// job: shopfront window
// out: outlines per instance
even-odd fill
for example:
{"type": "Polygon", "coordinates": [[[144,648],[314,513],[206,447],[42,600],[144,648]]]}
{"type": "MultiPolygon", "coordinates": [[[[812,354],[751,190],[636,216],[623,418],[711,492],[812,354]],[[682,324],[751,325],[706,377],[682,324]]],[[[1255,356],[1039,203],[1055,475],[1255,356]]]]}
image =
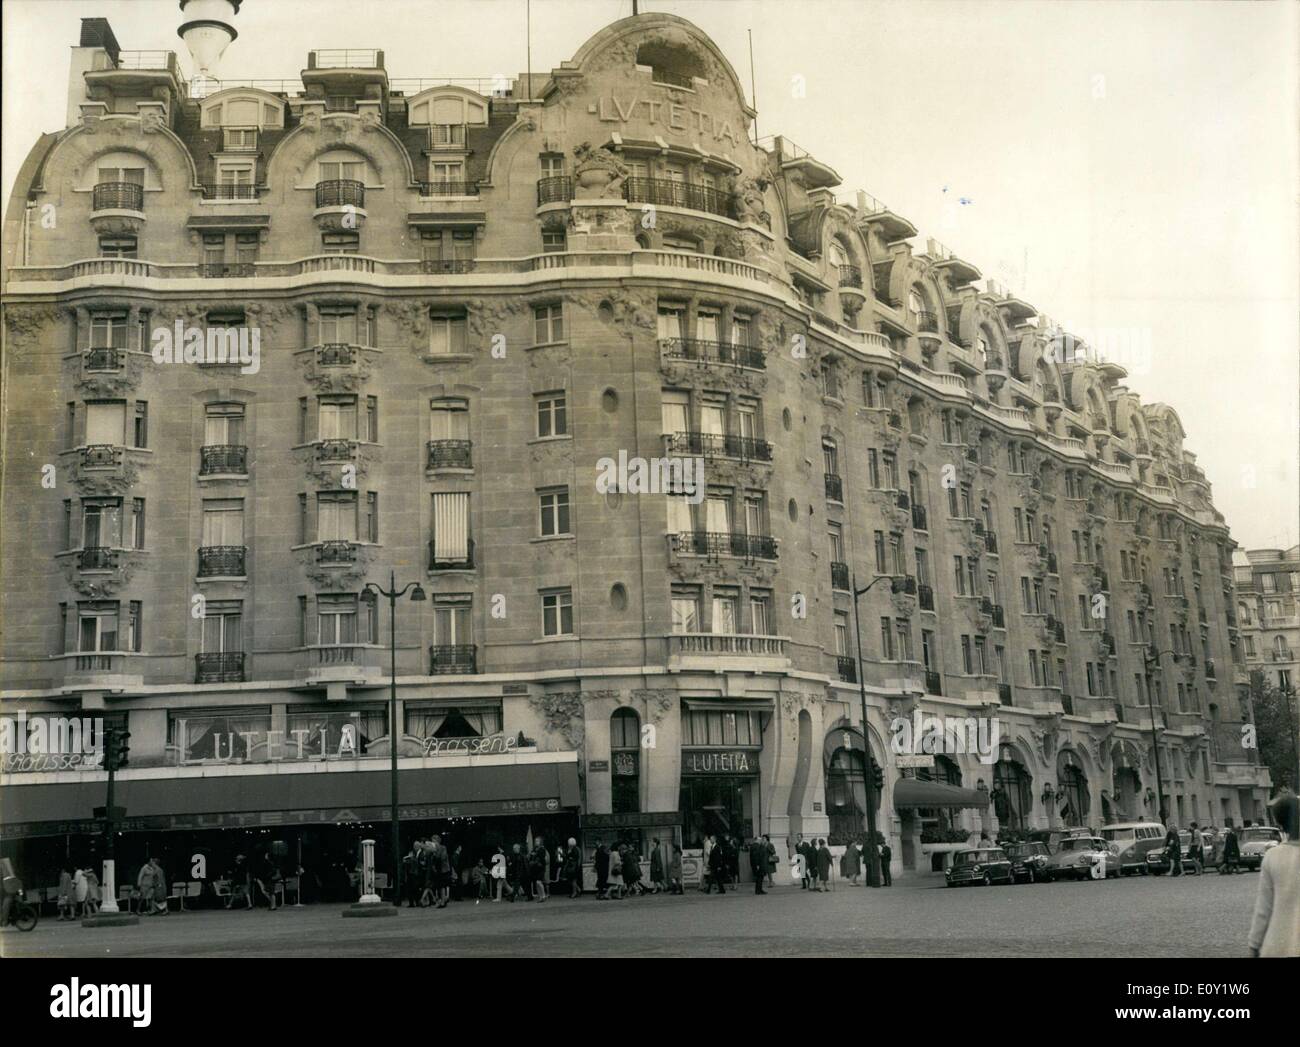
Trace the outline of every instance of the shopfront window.
{"type": "Polygon", "coordinates": [[[742,841],[752,836],[754,820],[753,795],[758,779],[726,776],[691,776],[682,778],[679,808],[683,824],[683,846],[689,848],[702,848],[705,835],[712,835],[716,838],[726,834],[742,841]]]}
{"type": "Polygon", "coordinates": [[[622,708],[615,711],[610,720],[611,746],[612,814],[636,813],[640,810],[639,748],[640,728],[639,717],[633,709],[622,708]]]}
{"type": "Polygon", "coordinates": [[[177,763],[214,763],[247,762],[261,752],[261,758],[266,759],[268,735],[271,729],[270,709],[258,708],[223,713],[179,712],[169,714],[169,734],[168,751],[177,763]]]}
{"type": "Polygon", "coordinates": [[[344,754],[350,750],[356,755],[366,755],[371,742],[387,736],[387,711],[382,705],[358,710],[342,710],[289,712],[287,720],[287,733],[290,751],[296,754],[300,749],[306,758],[344,754]]]}
{"type": "Polygon", "coordinates": [[[500,704],[440,704],[426,706],[408,705],[405,710],[405,734],[426,742],[432,739],[479,738],[502,733],[502,710],[500,704]]]}
{"type": "Polygon", "coordinates": [[[761,746],[761,726],[757,712],[714,710],[687,710],[684,715],[682,744],[686,746],[761,746]]]}
{"type": "Polygon", "coordinates": [[[1011,749],[1004,748],[994,769],[994,786],[991,795],[994,811],[1001,825],[1016,829],[1027,828],[1033,801],[1030,775],[1011,749]]]}

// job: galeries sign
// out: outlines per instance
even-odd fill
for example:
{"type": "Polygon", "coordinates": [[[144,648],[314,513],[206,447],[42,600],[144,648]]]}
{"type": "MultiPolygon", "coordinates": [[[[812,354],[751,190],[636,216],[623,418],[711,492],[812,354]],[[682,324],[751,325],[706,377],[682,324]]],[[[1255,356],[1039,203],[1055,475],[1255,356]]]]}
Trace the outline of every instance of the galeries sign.
{"type": "Polygon", "coordinates": [[[753,775],[759,773],[757,754],[743,750],[684,750],[682,754],[682,773],[686,775],[707,774],[753,775]]]}
{"type": "Polygon", "coordinates": [[[601,121],[626,124],[634,120],[640,120],[654,126],[660,126],[671,132],[712,135],[716,142],[728,142],[734,147],[739,145],[739,138],[731,122],[700,109],[661,99],[647,98],[635,93],[628,99],[613,95],[589,106],[589,112],[598,116],[601,121]]]}

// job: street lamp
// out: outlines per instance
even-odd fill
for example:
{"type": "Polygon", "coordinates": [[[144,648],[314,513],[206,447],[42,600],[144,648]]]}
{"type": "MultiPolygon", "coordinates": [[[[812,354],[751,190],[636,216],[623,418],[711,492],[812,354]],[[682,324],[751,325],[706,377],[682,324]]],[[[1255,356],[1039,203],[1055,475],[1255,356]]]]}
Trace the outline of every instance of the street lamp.
{"type": "Polygon", "coordinates": [[[857,671],[860,693],[861,716],[864,751],[864,774],[867,832],[867,880],[870,887],[880,887],[880,875],[879,854],[875,843],[876,829],[876,804],[873,759],[869,740],[866,697],[858,603],[859,598],[881,581],[890,581],[893,591],[898,592],[903,584],[901,576],[889,575],[879,575],[860,590],[856,585],[856,573],[852,579],[854,613],[854,625],[857,653],[857,671]]]}
{"type": "Polygon", "coordinates": [[[1158,667],[1161,656],[1167,654],[1172,656],[1177,664],[1181,657],[1179,652],[1171,650],[1156,650],[1153,645],[1144,652],[1144,672],[1150,717],[1150,728],[1156,777],[1159,819],[1162,826],[1167,823],[1168,815],[1165,802],[1159,752],[1159,737],[1156,726],[1156,717],[1157,701],[1152,679],[1153,667],[1158,667]]]}
{"type": "Polygon", "coordinates": [[[390,570],[390,587],[387,591],[374,582],[365,584],[364,591],[373,590],[376,594],[388,598],[390,605],[390,695],[389,718],[390,762],[390,783],[391,855],[393,875],[393,905],[400,907],[401,897],[401,861],[399,831],[397,750],[399,737],[396,700],[395,627],[396,600],[411,590],[410,600],[420,603],[428,598],[419,583],[409,583],[399,590],[396,586],[394,573],[390,570]]]}

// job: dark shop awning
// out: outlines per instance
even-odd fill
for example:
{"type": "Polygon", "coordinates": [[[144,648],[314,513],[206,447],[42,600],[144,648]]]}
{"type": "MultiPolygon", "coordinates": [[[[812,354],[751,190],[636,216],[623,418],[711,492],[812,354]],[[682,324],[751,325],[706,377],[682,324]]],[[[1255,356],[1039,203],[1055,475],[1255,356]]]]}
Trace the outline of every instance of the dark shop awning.
{"type": "MultiPolygon", "coordinates": [[[[336,824],[388,820],[391,778],[385,769],[273,774],[214,774],[200,777],[118,778],[114,806],[127,808],[121,831],[170,830],[336,824]]],[[[545,815],[579,807],[580,801],[576,761],[399,770],[399,815],[404,821],[473,816],[545,815]]],[[[105,781],[9,786],[0,791],[0,838],[96,832],[93,810],[105,804],[105,781]]]]}
{"type": "Polygon", "coordinates": [[[989,795],[981,791],[965,789],[947,784],[911,778],[903,778],[894,785],[894,805],[896,809],[913,808],[985,808],[989,802],[989,795]]]}

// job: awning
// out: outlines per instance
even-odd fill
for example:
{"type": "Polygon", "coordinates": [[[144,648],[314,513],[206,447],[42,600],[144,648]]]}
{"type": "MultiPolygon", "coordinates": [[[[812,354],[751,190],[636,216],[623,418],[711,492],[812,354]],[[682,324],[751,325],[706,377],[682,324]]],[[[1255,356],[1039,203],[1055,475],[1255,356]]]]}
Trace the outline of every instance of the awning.
{"type": "MultiPolygon", "coordinates": [[[[337,824],[388,820],[391,782],[387,769],[352,771],[222,775],[117,780],[114,805],[127,808],[121,831],[175,830],[337,824]]],[[[401,820],[427,820],[472,816],[544,815],[580,806],[576,761],[398,770],[401,820]]],[[[105,781],[9,786],[0,791],[0,836],[5,838],[97,832],[93,810],[105,803],[105,781]]]]}
{"type": "Polygon", "coordinates": [[[896,809],[911,808],[985,808],[989,802],[989,794],[982,791],[965,789],[947,784],[912,778],[903,778],[894,785],[894,804],[896,809]]]}
{"type": "Polygon", "coordinates": [[[697,711],[757,712],[770,713],[774,711],[774,702],[770,699],[707,699],[683,698],[682,703],[688,710],[697,711]]]}

